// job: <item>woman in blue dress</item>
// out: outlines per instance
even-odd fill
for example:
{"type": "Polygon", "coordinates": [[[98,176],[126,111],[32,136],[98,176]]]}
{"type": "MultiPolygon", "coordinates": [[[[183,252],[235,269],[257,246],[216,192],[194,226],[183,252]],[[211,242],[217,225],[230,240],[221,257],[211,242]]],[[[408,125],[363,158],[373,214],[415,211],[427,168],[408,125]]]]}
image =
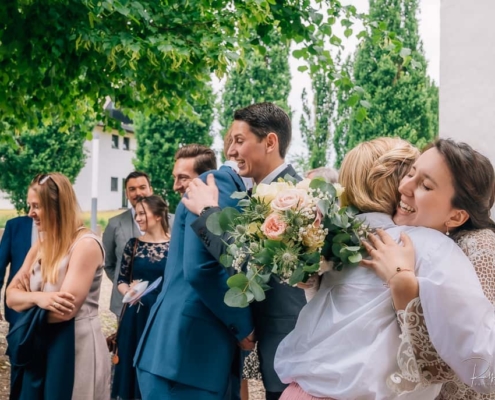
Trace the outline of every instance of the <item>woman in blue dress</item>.
{"type": "MultiPolygon", "coordinates": [[[[139,226],[141,231],[145,232],[142,236],[130,239],[124,250],[118,282],[118,289],[124,296],[136,283],[147,280],[150,284],[158,278],[164,276],[165,267],[168,254],[170,237],[168,222],[168,208],[165,202],[160,196],[154,195],[140,199],[135,207],[136,211],[135,219],[139,226]]],[[[141,298],[137,304],[132,305],[128,304],[124,309],[117,335],[118,354],[119,362],[115,366],[114,378],[112,386],[112,398],[126,400],[141,399],[140,391],[135,369],[133,365],[133,358],[152,306],[161,290],[162,282],[158,287],[141,298]]]]}

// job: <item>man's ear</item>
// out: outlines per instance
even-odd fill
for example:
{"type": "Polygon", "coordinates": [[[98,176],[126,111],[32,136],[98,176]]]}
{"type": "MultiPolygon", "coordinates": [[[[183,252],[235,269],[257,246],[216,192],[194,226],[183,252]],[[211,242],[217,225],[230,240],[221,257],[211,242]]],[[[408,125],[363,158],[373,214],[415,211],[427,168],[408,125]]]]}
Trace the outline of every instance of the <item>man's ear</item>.
{"type": "Polygon", "coordinates": [[[450,219],[446,222],[446,226],[450,228],[456,228],[463,225],[469,218],[469,214],[464,210],[462,210],[454,209],[451,214],[450,219]]]}
{"type": "Polygon", "coordinates": [[[275,132],[270,132],[266,137],[266,142],[265,140],[266,145],[266,149],[267,153],[271,153],[276,151],[278,154],[279,150],[279,142],[278,137],[275,132]]]}
{"type": "Polygon", "coordinates": [[[150,192],[152,196],[153,194],[153,188],[150,184],[150,192]]]}

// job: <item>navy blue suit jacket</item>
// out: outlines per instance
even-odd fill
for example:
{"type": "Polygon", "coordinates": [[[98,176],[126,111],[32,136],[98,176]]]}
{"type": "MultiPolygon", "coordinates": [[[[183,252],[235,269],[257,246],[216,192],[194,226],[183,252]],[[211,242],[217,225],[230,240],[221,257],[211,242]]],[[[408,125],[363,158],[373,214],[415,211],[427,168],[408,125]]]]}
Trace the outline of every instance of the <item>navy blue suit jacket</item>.
{"type": "MultiPolygon", "coordinates": [[[[250,308],[231,308],[224,303],[224,296],[228,288],[226,282],[229,277],[228,270],[224,267],[211,255],[190,226],[197,216],[188,211],[181,202],[176,212],[162,291],[151,311],[135,357],[135,364],[142,370],[162,378],[218,394],[221,399],[226,391],[235,355],[238,351],[237,343],[249,335],[254,330],[250,308]]],[[[217,171],[209,171],[199,177],[204,181],[207,174],[213,174],[220,193],[220,206],[225,207],[235,207],[238,201],[229,197],[235,191],[244,190],[244,186],[239,176],[228,167],[224,167],[217,171]]]]}
{"type": "MultiPolygon", "coordinates": [[[[11,219],[7,223],[0,244],[0,291],[3,286],[7,266],[10,264],[10,269],[6,285],[8,285],[21,267],[28,252],[31,246],[32,224],[32,219],[26,216],[22,216],[11,219]]],[[[19,314],[5,305],[5,317],[9,324],[13,325],[19,314]]]]}

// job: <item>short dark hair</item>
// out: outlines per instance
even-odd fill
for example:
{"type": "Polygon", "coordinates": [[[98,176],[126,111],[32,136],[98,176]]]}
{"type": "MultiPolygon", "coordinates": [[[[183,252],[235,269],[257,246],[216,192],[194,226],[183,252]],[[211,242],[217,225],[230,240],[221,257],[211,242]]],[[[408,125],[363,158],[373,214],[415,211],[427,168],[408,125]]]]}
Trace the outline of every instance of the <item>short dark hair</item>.
{"type": "Polygon", "coordinates": [[[292,134],[291,127],[291,122],[289,117],[286,112],[276,105],[269,102],[254,104],[244,108],[236,110],[234,114],[234,120],[246,122],[250,127],[251,130],[260,140],[264,138],[271,132],[277,135],[279,143],[279,152],[281,157],[285,158],[291,139],[292,134]]]}
{"type": "Polygon", "coordinates": [[[205,146],[198,144],[188,144],[178,149],[175,155],[175,161],[181,158],[194,158],[194,171],[199,175],[207,171],[213,170],[217,169],[217,164],[215,152],[211,149],[205,146]]]}
{"type": "Polygon", "coordinates": [[[151,186],[149,175],[144,172],[140,171],[132,171],[125,179],[125,187],[127,190],[127,184],[130,179],[135,179],[141,177],[147,178],[146,179],[147,181],[149,186],[151,186]]]}
{"type": "Polygon", "coordinates": [[[447,139],[439,138],[433,143],[427,146],[423,151],[434,148],[441,154],[445,161],[451,174],[455,193],[451,201],[452,207],[464,210],[469,214],[469,219],[457,229],[461,230],[486,229],[491,229],[495,231],[495,223],[491,220],[490,215],[495,199],[495,172],[490,160],[467,144],[462,142],[456,142],[451,139],[447,139]]]}

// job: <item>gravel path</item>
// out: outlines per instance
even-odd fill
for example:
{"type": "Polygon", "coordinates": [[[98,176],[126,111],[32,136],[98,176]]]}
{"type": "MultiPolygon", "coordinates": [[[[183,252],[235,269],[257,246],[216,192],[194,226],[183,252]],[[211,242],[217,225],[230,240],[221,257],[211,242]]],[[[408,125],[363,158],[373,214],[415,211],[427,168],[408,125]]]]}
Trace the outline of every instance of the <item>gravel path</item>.
{"type": "MultiPolygon", "coordinates": [[[[111,281],[104,275],[101,288],[100,297],[100,317],[104,334],[107,335],[113,332],[116,326],[116,318],[113,313],[109,311],[110,300],[112,285],[111,281]]],[[[8,329],[8,324],[4,321],[0,321],[0,400],[9,400],[9,393],[10,365],[8,361],[8,357],[5,356],[6,344],[5,336],[6,336],[8,329]]],[[[264,400],[264,389],[262,383],[259,381],[249,381],[249,389],[250,393],[249,400],[264,400]]],[[[2,299],[0,308],[3,316],[3,290],[0,298],[2,299]]]]}

